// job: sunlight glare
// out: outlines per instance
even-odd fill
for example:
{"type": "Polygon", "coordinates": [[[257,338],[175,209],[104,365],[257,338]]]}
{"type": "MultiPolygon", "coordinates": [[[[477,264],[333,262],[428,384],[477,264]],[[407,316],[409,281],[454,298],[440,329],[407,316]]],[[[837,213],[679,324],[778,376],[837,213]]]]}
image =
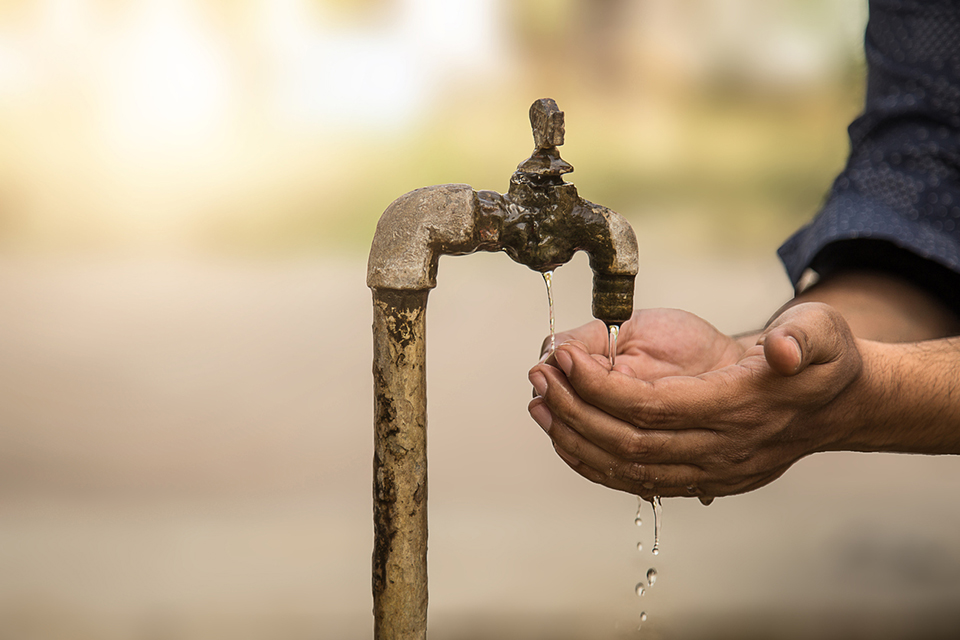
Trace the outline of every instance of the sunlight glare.
{"type": "Polygon", "coordinates": [[[207,141],[224,117],[229,97],[229,69],[215,42],[182,0],[151,0],[142,4],[131,27],[117,39],[108,64],[108,129],[121,147],[174,148],[178,150],[207,141]]]}

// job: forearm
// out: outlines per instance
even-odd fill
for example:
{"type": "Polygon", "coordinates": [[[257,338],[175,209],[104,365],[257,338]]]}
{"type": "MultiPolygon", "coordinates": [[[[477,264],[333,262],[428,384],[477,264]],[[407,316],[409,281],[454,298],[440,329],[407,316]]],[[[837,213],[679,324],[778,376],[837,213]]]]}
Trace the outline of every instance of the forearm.
{"type": "Polygon", "coordinates": [[[867,271],[847,271],[817,284],[800,294],[775,315],[794,305],[805,302],[821,302],[831,305],[842,314],[857,338],[890,343],[916,342],[952,336],[960,334],[960,318],[933,296],[902,279],[886,273],[867,271]]]}
{"type": "MultiPolygon", "coordinates": [[[[787,309],[804,302],[822,302],[830,305],[841,312],[856,337],[883,342],[916,342],[960,334],[960,319],[934,297],[903,279],[885,273],[870,271],[847,271],[839,274],[804,291],[782,307],[773,315],[774,319],[787,309]]],[[[755,344],[762,332],[758,330],[732,336],[745,349],[755,344]]]]}
{"type": "Polygon", "coordinates": [[[960,336],[912,343],[887,343],[865,340],[857,341],[863,360],[863,372],[860,380],[850,388],[832,413],[836,423],[837,441],[827,449],[934,454],[960,454],[960,336]]]}

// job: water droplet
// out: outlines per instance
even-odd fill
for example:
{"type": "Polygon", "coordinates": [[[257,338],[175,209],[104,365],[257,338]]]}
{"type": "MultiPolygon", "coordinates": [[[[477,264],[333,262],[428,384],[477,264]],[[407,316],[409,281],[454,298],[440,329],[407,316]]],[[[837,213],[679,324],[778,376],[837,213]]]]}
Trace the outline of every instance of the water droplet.
{"type": "Polygon", "coordinates": [[[699,499],[701,503],[705,506],[709,506],[714,500],[715,498],[712,496],[700,496],[699,499]]]}
{"type": "Polygon", "coordinates": [[[636,526],[642,526],[642,520],[641,516],[643,501],[641,497],[637,495],[638,503],[637,512],[635,518],[635,522],[636,526]]]}
{"type": "Polygon", "coordinates": [[[552,293],[552,281],[553,269],[542,273],[543,278],[546,285],[547,294],[548,298],[549,314],[550,342],[550,352],[552,353],[556,349],[555,326],[555,320],[554,305],[552,293]]]}
{"type": "Polygon", "coordinates": [[[645,612],[641,612],[640,617],[641,622],[645,622],[646,621],[648,617],[646,613],[645,612]]]}
{"type": "Polygon", "coordinates": [[[654,509],[654,543],[651,551],[655,555],[659,555],[659,546],[660,532],[662,520],[662,508],[660,496],[654,496],[651,502],[652,502],[654,509]]]}
{"type": "Polygon", "coordinates": [[[608,325],[609,336],[608,349],[608,357],[611,369],[614,368],[617,351],[617,342],[620,328],[619,325],[610,324],[612,325],[608,325]]]}
{"type": "Polygon", "coordinates": [[[646,575],[648,586],[652,587],[655,583],[657,579],[657,572],[655,568],[650,568],[646,575]]]}
{"type": "Polygon", "coordinates": [[[636,526],[640,526],[642,525],[642,521],[641,517],[637,516],[635,519],[635,522],[636,526]]]}
{"type": "Polygon", "coordinates": [[[645,591],[645,583],[641,582],[636,585],[635,589],[637,596],[643,596],[645,591]]]}
{"type": "Polygon", "coordinates": [[[637,550],[638,552],[642,552],[643,550],[643,546],[642,542],[638,542],[637,545],[637,550]]]}

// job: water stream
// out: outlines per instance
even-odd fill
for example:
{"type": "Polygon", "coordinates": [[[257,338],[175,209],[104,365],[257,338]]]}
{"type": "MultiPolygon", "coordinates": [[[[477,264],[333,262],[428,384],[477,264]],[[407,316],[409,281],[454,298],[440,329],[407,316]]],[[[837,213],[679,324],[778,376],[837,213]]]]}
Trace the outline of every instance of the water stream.
{"type": "Polygon", "coordinates": [[[551,355],[555,351],[556,347],[555,320],[554,302],[552,292],[552,278],[554,271],[550,270],[542,273],[546,288],[548,300],[549,312],[550,346],[550,351],[551,355]]]}
{"type": "Polygon", "coordinates": [[[611,324],[608,327],[609,338],[608,339],[608,357],[611,370],[614,368],[617,351],[617,343],[620,329],[619,325],[611,324]]]}

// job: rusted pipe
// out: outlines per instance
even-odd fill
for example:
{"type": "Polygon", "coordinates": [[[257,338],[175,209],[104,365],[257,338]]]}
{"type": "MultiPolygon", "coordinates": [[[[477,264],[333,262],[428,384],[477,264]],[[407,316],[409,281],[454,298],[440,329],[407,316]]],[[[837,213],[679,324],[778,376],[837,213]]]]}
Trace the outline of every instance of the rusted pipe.
{"type": "Polygon", "coordinates": [[[427,476],[426,431],[425,322],[428,290],[407,291],[382,289],[374,291],[374,359],[375,401],[374,508],[375,534],[372,581],[374,600],[375,638],[385,640],[420,640],[426,637],[427,589],[427,476]]]}

